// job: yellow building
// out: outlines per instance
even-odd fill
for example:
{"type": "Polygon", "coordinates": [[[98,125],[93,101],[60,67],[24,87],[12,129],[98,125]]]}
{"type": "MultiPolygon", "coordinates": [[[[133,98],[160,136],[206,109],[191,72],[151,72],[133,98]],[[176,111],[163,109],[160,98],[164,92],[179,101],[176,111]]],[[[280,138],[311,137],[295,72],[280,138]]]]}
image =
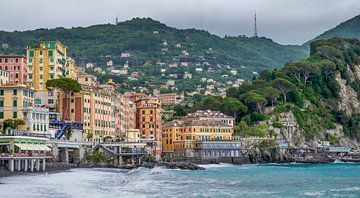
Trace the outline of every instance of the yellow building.
{"type": "MultiPolygon", "coordinates": [[[[83,140],[88,141],[102,142],[108,139],[115,139],[115,93],[114,89],[108,86],[98,85],[94,76],[87,74],[83,72],[77,72],[77,78],[78,82],[82,85],[82,91],[78,93],[71,95],[68,99],[69,105],[67,109],[67,115],[69,115],[69,119],[74,121],[83,123],[83,140]]],[[[60,105],[61,113],[63,116],[65,109],[64,105],[65,103],[63,97],[61,97],[63,102],[60,105]]]]}
{"type": "Polygon", "coordinates": [[[49,80],[68,77],[69,78],[76,79],[76,66],[75,61],[67,56],[67,47],[58,41],[43,41],[36,47],[28,47],[27,50],[28,77],[27,81],[29,86],[33,87],[36,91],[35,104],[40,105],[44,105],[48,107],[52,111],[57,111],[59,107],[58,106],[58,91],[54,90],[48,90],[46,87],[46,82],[49,80]]]}
{"type": "Polygon", "coordinates": [[[20,119],[25,121],[25,125],[19,127],[19,130],[27,130],[33,133],[48,135],[49,119],[49,112],[47,108],[41,107],[34,105],[34,99],[35,91],[25,85],[20,84],[16,85],[12,84],[6,85],[0,85],[0,122],[2,126],[4,119],[20,119]]]}
{"type": "Polygon", "coordinates": [[[222,121],[208,120],[175,120],[165,124],[163,127],[162,137],[163,135],[162,145],[163,153],[171,155],[174,151],[176,147],[185,149],[193,147],[193,143],[197,142],[210,141],[232,141],[233,130],[232,126],[221,122],[222,121]]]}

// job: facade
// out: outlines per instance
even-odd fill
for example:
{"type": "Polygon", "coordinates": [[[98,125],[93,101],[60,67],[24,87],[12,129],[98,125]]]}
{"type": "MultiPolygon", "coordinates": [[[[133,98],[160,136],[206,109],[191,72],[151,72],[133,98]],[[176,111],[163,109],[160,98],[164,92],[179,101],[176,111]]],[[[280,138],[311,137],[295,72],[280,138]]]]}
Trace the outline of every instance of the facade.
{"type": "Polygon", "coordinates": [[[174,152],[178,149],[190,148],[194,149],[194,142],[217,141],[225,142],[232,141],[233,129],[231,125],[223,123],[217,120],[206,120],[190,119],[186,117],[181,120],[174,120],[165,124],[163,127],[163,134],[162,132],[163,139],[162,141],[163,153],[168,156],[173,157],[174,152]]]}
{"type": "Polygon", "coordinates": [[[28,47],[27,50],[28,77],[27,81],[28,85],[32,87],[36,90],[35,103],[38,105],[44,105],[49,107],[50,111],[56,111],[58,102],[58,92],[55,90],[47,90],[46,85],[47,80],[62,78],[73,75],[70,72],[74,70],[72,69],[69,70],[67,54],[67,47],[58,41],[46,41],[44,42],[40,42],[39,46],[35,47],[28,47]]]}
{"type": "MultiPolygon", "coordinates": [[[[13,84],[22,84],[26,85],[27,83],[27,60],[25,56],[19,55],[0,55],[0,70],[4,70],[4,71],[8,72],[8,83],[13,84]]],[[[2,82],[1,84],[7,84],[3,82],[3,78],[1,78],[2,82]]]]}
{"type": "Polygon", "coordinates": [[[2,126],[5,119],[20,119],[24,121],[25,125],[19,127],[20,130],[26,130],[32,133],[43,134],[47,135],[49,126],[49,112],[47,108],[43,107],[35,106],[34,101],[35,91],[25,85],[17,84],[19,85],[10,84],[6,85],[0,85],[0,122],[2,126]]]}
{"type": "Polygon", "coordinates": [[[166,94],[160,94],[159,99],[162,105],[175,105],[179,103],[181,98],[175,93],[170,93],[166,94]]]}
{"type": "Polygon", "coordinates": [[[74,121],[83,123],[83,140],[89,141],[102,142],[111,139],[115,139],[115,103],[114,90],[107,87],[103,87],[97,84],[94,77],[90,75],[86,74],[83,75],[79,73],[77,74],[78,80],[82,87],[82,91],[73,95],[68,98],[68,102],[69,106],[65,108],[65,100],[62,97],[62,102],[60,106],[61,111],[64,116],[65,114],[65,109],[67,110],[68,119],[74,121]]]}
{"type": "Polygon", "coordinates": [[[136,127],[140,130],[140,134],[141,140],[147,142],[151,149],[151,154],[158,159],[160,159],[162,144],[162,120],[161,105],[160,101],[156,98],[152,97],[147,97],[138,100],[135,102],[137,111],[136,114],[136,127]]]}
{"type": "Polygon", "coordinates": [[[115,107],[116,113],[115,111],[116,123],[116,128],[115,133],[116,139],[122,139],[127,136],[127,132],[132,130],[136,128],[136,105],[128,98],[127,98],[120,94],[116,94],[116,103],[115,107]]]}

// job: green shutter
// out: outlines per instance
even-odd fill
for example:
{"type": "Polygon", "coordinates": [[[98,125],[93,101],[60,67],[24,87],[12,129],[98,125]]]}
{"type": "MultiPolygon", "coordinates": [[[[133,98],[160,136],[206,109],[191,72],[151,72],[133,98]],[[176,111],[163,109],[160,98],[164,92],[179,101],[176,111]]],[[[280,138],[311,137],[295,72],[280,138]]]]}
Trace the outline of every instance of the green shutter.
{"type": "Polygon", "coordinates": [[[35,100],[35,104],[36,104],[40,105],[41,103],[41,99],[37,99],[35,100]]]}
{"type": "Polygon", "coordinates": [[[54,51],[50,50],[48,52],[48,57],[53,57],[53,52],[54,51]]]}
{"type": "Polygon", "coordinates": [[[34,57],[34,51],[32,49],[30,52],[29,50],[29,55],[30,57],[34,57]]]}

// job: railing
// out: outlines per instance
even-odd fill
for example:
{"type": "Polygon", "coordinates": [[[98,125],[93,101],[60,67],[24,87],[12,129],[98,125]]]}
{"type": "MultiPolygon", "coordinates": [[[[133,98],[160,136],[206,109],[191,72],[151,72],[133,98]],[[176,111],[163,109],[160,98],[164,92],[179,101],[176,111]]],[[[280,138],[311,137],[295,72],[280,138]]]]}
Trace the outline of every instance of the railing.
{"type": "Polygon", "coordinates": [[[50,144],[56,144],[54,143],[61,144],[66,144],[71,145],[69,144],[78,145],[84,145],[91,146],[95,143],[88,141],[78,141],[62,140],[58,140],[53,139],[49,140],[45,143],[50,144]]]}
{"type": "Polygon", "coordinates": [[[146,150],[143,148],[122,148],[121,151],[122,154],[126,154],[137,153],[142,153],[146,154],[146,150]]]}
{"type": "Polygon", "coordinates": [[[46,152],[48,153],[0,153],[0,157],[50,157],[52,156],[51,152],[46,152]]]}
{"type": "Polygon", "coordinates": [[[50,138],[50,134],[46,134],[32,133],[31,131],[21,130],[17,130],[11,129],[3,136],[24,136],[31,137],[44,138],[48,139],[50,138]]]}

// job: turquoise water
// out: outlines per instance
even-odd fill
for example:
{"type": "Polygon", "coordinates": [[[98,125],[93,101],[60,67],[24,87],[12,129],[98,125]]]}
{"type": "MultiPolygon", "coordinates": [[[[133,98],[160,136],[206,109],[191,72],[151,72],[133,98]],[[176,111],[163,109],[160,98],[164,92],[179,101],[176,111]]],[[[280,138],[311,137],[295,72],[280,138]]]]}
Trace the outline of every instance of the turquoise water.
{"type": "Polygon", "coordinates": [[[124,197],[238,197],[360,197],[360,164],[326,164],[322,165],[290,164],[245,165],[237,166],[224,164],[203,166],[208,169],[201,171],[169,170],[161,168],[148,169],[142,168],[134,170],[102,169],[75,169],[65,172],[53,174],[37,174],[0,178],[0,197],[124,197]]]}

